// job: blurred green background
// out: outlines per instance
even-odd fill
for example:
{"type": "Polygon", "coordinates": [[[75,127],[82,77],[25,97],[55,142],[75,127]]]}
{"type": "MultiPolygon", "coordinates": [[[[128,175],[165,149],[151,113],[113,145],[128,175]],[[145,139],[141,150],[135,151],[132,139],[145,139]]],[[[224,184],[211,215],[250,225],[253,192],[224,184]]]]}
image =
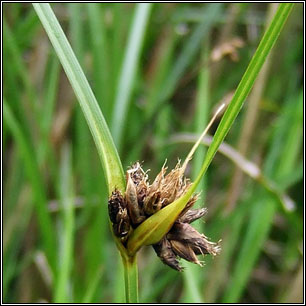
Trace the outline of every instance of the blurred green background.
{"type": "MultiPolygon", "coordinates": [[[[3,292],[4,302],[52,302],[61,291],[66,297],[66,302],[124,302],[124,286],[120,258],[110,233],[107,212],[107,190],[100,161],[88,127],[75,96],[33,7],[28,3],[4,3],[3,7],[4,17],[3,58],[4,102],[7,107],[3,123],[3,292]]],[[[138,255],[140,302],[237,302],[256,303],[303,302],[303,161],[302,157],[303,117],[303,4],[296,4],[245,105],[225,140],[231,150],[225,154],[217,154],[201,186],[201,198],[195,206],[209,208],[205,221],[197,221],[196,227],[215,242],[221,239],[222,253],[216,258],[204,257],[204,268],[182,262],[186,269],[179,273],[162,264],[151,247],[143,248],[138,255]],[[246,171],[253,173],[260,169],[261,175],[252,178],[246,171]],[[242,155],[250,162],[245,164],[242,155]]],[[[223,101],[229,102],[278,4],[265,3],[227,4],[107,4],[56,4],[52,6],[91,85],[112,133],[125,169],[136,161],[142,162],[152,180],[167,158],[170,170],[179,159],[184,159],[195,138],[203,129],[216,108],[223,101]]],[[[200,169],[206,149],[203,145],[197,152],[186,172],[193,179],[200,169]]],[[[212,135],[217,126],[217,121],[210,131],[212,135]]]]}

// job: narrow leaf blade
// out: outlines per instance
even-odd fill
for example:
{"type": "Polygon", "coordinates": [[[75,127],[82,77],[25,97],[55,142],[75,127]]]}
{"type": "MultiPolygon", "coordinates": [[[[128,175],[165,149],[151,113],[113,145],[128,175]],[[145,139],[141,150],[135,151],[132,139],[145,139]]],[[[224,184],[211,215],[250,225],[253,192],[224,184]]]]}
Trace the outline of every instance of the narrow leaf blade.
{"type": "MultiPolygon", "coordinates": [[[[125,189],[125,184],[123,171],[121,163],[110,133],[105,120],[87,80],[63,31],[49,4],[41,3],[34,3],[33,5],[51,41],[66,73],[80,104],[94,139],[104,170],[108,184],[109,194],[116,188],[122,191],[125,189]]],[[[85,156],[84,158],[89,158],[85,156]]]]}

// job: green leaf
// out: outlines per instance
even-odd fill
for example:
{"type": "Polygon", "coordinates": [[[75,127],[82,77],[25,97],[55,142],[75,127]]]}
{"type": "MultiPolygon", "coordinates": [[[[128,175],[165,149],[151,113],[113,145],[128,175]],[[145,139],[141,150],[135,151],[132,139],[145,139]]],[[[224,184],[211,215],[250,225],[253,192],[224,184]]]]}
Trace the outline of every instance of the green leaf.
{"type": "Polygon", "coordinates": [[[231,102],[228,107],[219,125],[212,142],[209,148],[199,175],[194,183],[198,183],[201,178],[205,173],[220,145],[227,134],[239,112],[245,100],[253,86],[257,76],[265,60],[277,39],[284,24],[294,4],[282,3],[279,7],[270,25],[264,35],[253,57],[236,90],[231,102]]]}
{"type": "Polygon", "coordinates": [[[34,3],[33,5],[41,21],[58,56],[76,95],[87,121],[95,142],[103,167],[107,181],[109,194],[116,188],[123,192],[125,189],[125,181],[122,166],[117,151],[115,147],[109,130],[95,97],[68,41],[49,4],[43,3],[34,3]]]}

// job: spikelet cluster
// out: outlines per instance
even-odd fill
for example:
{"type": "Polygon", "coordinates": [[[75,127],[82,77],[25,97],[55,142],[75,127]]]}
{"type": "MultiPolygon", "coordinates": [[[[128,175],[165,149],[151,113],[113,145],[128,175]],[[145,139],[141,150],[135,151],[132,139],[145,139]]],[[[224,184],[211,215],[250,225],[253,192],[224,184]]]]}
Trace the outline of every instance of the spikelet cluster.
{"type": "MultiPolygon", "coordinates": [[[[132,165],[126,174],[127,187],[123,196],[118,190],[114,190],[108,202],[109,214],[112,223],[114,234],[119,237],[122,243],[126,244],[131,230],[137,227],[149,217],[185,194],[191,184],[189,180],[184,177],[185,165],[181,166],[180,160],[174,169],[167,173],[167,168],[164,164],[161,170],[150,185],[147,173],[143,170],[139,162],[132,165]]],[[[201,265],[196,255],[203,255],[207,254],[216,255],[221,251],[218,243],[210,242],[207,237],[194,229],[194,228],[189,224],[205,215],[207,211],[206,208],[194,209],[190,209],[198,199],[198,194],[194,194],[189,200],[185,207],[168,233],[157,243],[152,245],[155,251],[161,260],[170,267],[180,271],[183,269],[179,264],[178,258],[182,258],[188,261],[201,265]]]]}

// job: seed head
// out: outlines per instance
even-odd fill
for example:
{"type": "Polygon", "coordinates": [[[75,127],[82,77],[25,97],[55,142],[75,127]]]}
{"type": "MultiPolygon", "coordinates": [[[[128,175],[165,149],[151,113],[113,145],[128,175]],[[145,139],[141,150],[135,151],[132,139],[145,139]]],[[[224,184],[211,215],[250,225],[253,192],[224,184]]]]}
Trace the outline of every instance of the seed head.
{"type": "MultiPolygon", "coordinates": [[[[139,162],[132,165],[126,174],[127,186],[124,196],[117,189],[113,192],[108,204],[110,219],[113,224],[114,234],[126,245],[131,228],[136,228],[142,223],[164,207],[172,203],[186,193],[191,184],[190,181],[183,176],[183,170],[179,161],[173,170],[166,174],[167,169],[164,165],[154,180],[152,184],[150,184],[146,173],[142,168],[139,162]]],[[[207,237],[194,229],[190,224],[194,221],[204,216],[207,212],[207,208],[191,209],[199,196],[198,194],[193,194],[169,231],[159,242],[152,245],[156,253],[162,262],[174,269],[180,271],[183,269],[179,264],[178,257],[202,266],[196,255],[201,255],[210,254],[214,256],[220,252],[220,248],[218,244],[209,241],[207,237]]]]}
{"type": "MultiPolygon", "coordinates": [[[[126,177],[127,186],[123,196],[117,189],[113,192],[108,202],[109,214],[113,227],[114,234],[119,238],[126,249],[128,256],[133,256],[142,245],[152,245],[155,251],[163,263],[178,271],[182,271],[182,267],[179,265],[178,258],[182,258],[193,263],[201,265],[196,255],[203,255],[210,254],[214,256],[220,253],[220,249],[219,243],[210,242],[207,237],[194,229],[190,224],[205,215],[207,211],[206,208],[202,208],[194,210],[191,209],[199,196],[198,194],[192,194],[196,188],[196,184],[192,186],[189,180],[183,176],[187,165],[203,137],[206,133],[216,117],[223,109],[226,104],[222,104],[217,111],[202,134],[189,153],[182,166],[179,160],[176,167],[167,174],[167,168],[164,164],[151,185],[147,175],[138,161],[127,170],[126,177]]],[[[202,173],[196,180],[197,184],[200,180],[202,173]]]]}

